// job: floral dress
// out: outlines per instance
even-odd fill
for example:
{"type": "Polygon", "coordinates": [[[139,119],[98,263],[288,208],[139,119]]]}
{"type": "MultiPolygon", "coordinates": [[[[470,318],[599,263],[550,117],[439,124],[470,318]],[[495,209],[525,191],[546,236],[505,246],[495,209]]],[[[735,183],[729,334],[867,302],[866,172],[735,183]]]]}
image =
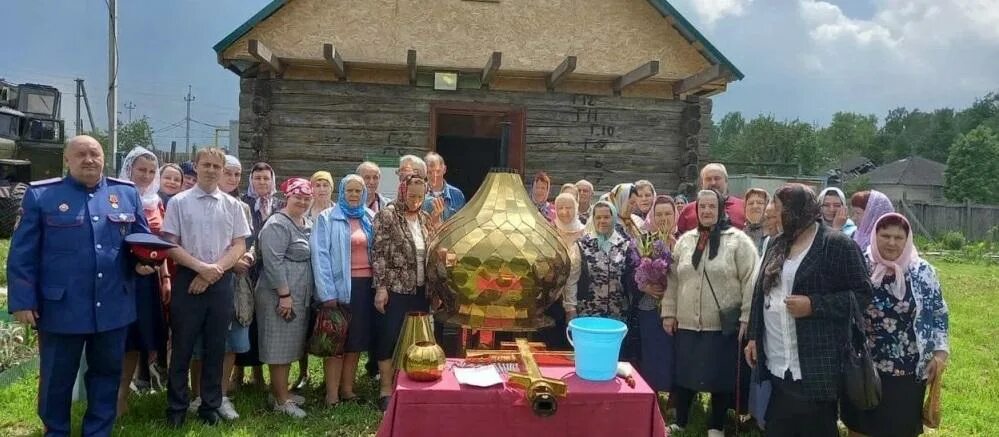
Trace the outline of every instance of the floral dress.
{"type": "Polygon", "coordinates": [[[920,357],[914,326],[916,311],[916,303],[910,286],[907,280],[905,296],[900,300],[890,293],[889,286],[896,278],[887,277],[880,287],[875,288],[872,301],[867,310],[868,324],[867,328],[868,340],[875,366],[881,375],[894,376],[905,376],[914,374],[920,357]]]}

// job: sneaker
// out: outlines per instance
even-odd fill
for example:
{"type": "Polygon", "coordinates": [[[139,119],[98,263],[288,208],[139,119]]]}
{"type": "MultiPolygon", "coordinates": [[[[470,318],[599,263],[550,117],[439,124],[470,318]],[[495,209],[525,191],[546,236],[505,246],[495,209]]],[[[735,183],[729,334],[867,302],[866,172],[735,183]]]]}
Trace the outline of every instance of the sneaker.
{"type": "Polygon", "coordinates": [[[709,437],[725,437],[725,435],[724,431],[715,429],[709,429],[707,435],[709,437]]]}
{"type": "Polygon", "coordinates": [[[668,428],[670,435],[677,433],[683,432],[685,428],[674,423],[669,425],[668,428]]]}
{"type": "Polygon", "coordinates": [[[220,407],[218,410],[219,415],[224,419],[228,421],[233,421],[240,418],[239,414],[236,411],[231,401],[228,397],[223,397],[221,403],[220,407]]]}
{"type": "Polygon", "coordinates": [[[200,397],[196,397],[189,405],[188,410],[188,412],[192,413],[196,413],[200,407],[202,401],[200,397]]]}
{"type": "Polygon", "coordinates": [[[280,412],[284,413],[294,418],[301,419],[306,417],[308,415],[295,403],[290,399],[282,404],[274,403],[274,410],[280,412]]]}
{"type": "MultiPolygon", "coordinates": [[[[289,393],[289,401],[290,401],[298,405],[303,405],[306,403],[306,399],[302,396],[294,393],[289,393]]],[[[273,395],[269,393],[268,396],[268,401],[273,404],[276,404],[277,402],[273,395]]]]}
{"type": "Polygon", "coordinates": [[[152,390],[159,391],[165,391],[167,386],[166,379],[167,369],[163,368],[157,363],[154,362],[149,365],[149,382],[152,390]]]}

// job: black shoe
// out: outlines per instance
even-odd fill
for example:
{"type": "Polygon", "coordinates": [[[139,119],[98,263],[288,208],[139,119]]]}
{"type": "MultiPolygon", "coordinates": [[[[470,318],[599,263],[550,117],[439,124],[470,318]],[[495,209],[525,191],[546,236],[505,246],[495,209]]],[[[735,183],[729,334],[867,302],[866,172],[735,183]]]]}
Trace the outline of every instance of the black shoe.
{"type": "Polygon", "coordinates": [[[198,417],[199,420],[206,425],[211,426],[215,426],[219,424],[222,420],[221,416],[214,410],[204,412],[200,412],[199,410],[198,417]]]}
{"type": "Polygon", "coordinates": [[[378,401],[378,406],[380,411],[385,412],[389,407],[391,396],[381,396],[378,401]]]}
{"type": "Polygon", "coordinates": [[[166,417],[166,421],[169,428],[176,429],[183,427],[187,415],[183,412],[179,413],[168,413],[166,417]]]}

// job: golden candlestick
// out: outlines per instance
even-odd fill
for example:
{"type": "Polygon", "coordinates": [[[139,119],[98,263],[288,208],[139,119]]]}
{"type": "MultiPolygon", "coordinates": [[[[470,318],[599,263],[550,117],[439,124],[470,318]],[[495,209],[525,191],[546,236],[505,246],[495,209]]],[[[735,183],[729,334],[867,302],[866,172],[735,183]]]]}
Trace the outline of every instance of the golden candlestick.
{"type": "Polygon", "coordinates": [[[527,400],[532,404],[532,409],[536,415],[544,417],[554,415],[557,410],[557,397],[565,397],[568,391],[566,383],[560,379],[548,378],[543,376],[534,358],[533,352],[527,340],[519,337],[516,341],[520,358],[522,372],[510,372],[508,383],[512,386],[524,389],[527,400]]]}

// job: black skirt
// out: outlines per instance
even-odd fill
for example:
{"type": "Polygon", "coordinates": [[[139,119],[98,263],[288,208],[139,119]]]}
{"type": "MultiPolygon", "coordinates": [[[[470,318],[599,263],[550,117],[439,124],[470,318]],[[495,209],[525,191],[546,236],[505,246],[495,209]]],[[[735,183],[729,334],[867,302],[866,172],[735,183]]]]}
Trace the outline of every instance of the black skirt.
{"type": "Polygon", "coordinates": [[[137,351],[151,352],[159,350],[161,344],[165,342],[166,334],[166,324],[160,300],[160,291],[158,275],[154,273],[146,276],[138,276],[135,282],[136,321],[129,326],[126,341],[126,351],[132,352],[137,351]]]}
{"type": "Polygon", "coordinates": [[[372,287],[372,277],[364,278],[351,278],[351,294],[349,308],[351,317],[348,328],[345,346],[345,352],[351,353],[364,352],[371,350],[376,327],[373,313],[377,311],[374,307],[374,291],[372,287]]]}
{"type": "Polygon", "coordinates": [[[850,430],[873,437],[910,437],[919,435],[923,433],[922,416],[922,406],[926,391],[926,383],[916,379],[915,375],[901,376],[889,376],[881,374],[882,396],[879,406],[871,410],[860,410],[855,407],[847,400],[841,400],[841,418],[850,430]]]}
{"type": "Polygon", "coordinates": [[[724,393],[731,393],[735,391],[736,385],[736,372],[739,359],[737,336],[733,335],[724,335],[719,331],[697,331],[678,329],[675,334],[676,366],[676,378],[674,382],[678,386],[699,392],[724,393]]]}
{"type": "Polygon", "coordinates": [[[377,310],[374,312],[380,331],[374,350],[374,358],[379,361],[391,359],[407,313],[415,311],[429,312],[429,303],[426,296],[424,287],[418,287],[415,294],[400,294],[389,291],[389,298],[385,310],[385,314],[381,314],[377,310]]]}

